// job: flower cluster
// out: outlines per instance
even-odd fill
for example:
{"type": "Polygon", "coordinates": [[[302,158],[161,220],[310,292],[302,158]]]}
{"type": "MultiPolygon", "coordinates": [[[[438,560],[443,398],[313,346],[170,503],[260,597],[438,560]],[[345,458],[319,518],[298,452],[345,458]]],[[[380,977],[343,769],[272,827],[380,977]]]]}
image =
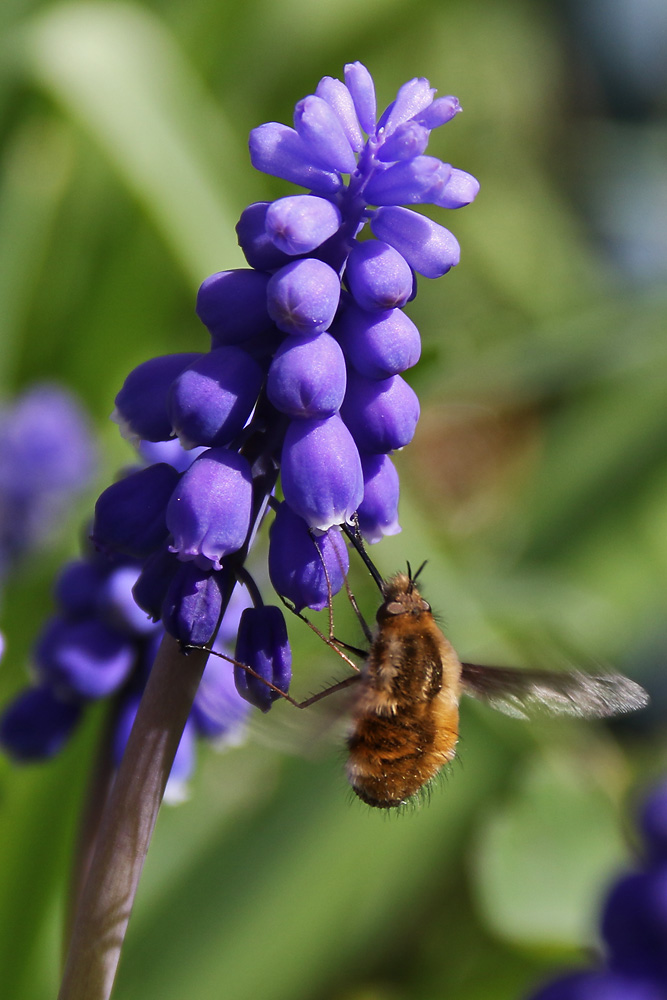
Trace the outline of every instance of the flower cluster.
{"type": "Polygon", "coordinates": [[[606,968],[572,972],[552,982],[533,995],[531,1000],[663,1000],[667,995],[667,783],[662,783],[646,800],[640,819],[644,843],[644,860],[638,870],[625,875],[612,888],[603,907],[601,930],[607,957],[606,968]]]}
{"type": "MultiPolygon", "coordinates": [[[[57,612],[41,631],[33,651],[35,682],[18,695],[0,717],[0,744],[15,760],[28,761],[49,758],[61,749],[78,723],[86,706],[101,698],[115,696],[112,757],[116,765],[120,762],[145,684],[164,630],[149,620],[133,599],[132,590],[140,571],[140,562],[123,556],[109,557],[90,548],[83,557],[65,565],[55,584],[57,612]]],[[[173,799],[193,767],[194,736],[202,736],[223,743],[235,743],[240,735],[249,705],[237,695],[227,663],[212,657],[206,668],[172,768],[169,788],[173,799]]],[[[243,609],[236,600],[236,607],[230,608],[216,648],[227,652],[243,609]]]]}
{"type": "MultiPolygon", "coordinates": [[[[459,262],[459,247],[452,233],[408,207],[428,203],[451,209],[470,203],[479,189],[474,177],[425,154],[431,130],[449,121],[461,110],[455,97],[437,98],[425,78],[402,85],[394,102],[377,118],[374,83],[367,69],[357,62],[345,67],[345,82],[326,77],[295,107],[294,128],[272,122],[251,131],[250,155],[255,168],[306,187],[309,192],[250,205],[242,214],[236,232],[250,267],[217,273],[205,280],[198,293],[197,313],[211,335],[209,351],[154,357],[131,372],[117,396],[115,417],[125,435],[134,441],[165,442],[175,435],[186,449],[199,449],[195,459],[183,472],[161,461],[123,478],[103,493],[97,504],[93,538],[99,549],[143,561],[134,594],[139,604],[185,646],[212,642],[237,580],[248,585],[255,606],[241,625],[238,658],[285,691],[290,657],[282,611],[263,605],[258,589],[249,582],[244,562],[255,533],[269,506],[276,512],[270,531],[269,570],[274,589],[297,608],[320,608],[342,587],[349,560],[339,527],[357,518],[362,535],[371,543],[398,530],[398,475],[389,455],[412,440],[419,414],[419,401],[402,374],[420,358],[420,332],[402,310],[416,292],[415,273],[437,278],[459,262]],[[274,498],[279,475],[284,502],[274,498]],[[367,223],[373,238],[360,238],[367,223]]],[[[267,695],[248,674],[238,680],[246,696],[266,709],[267,695]]]]}

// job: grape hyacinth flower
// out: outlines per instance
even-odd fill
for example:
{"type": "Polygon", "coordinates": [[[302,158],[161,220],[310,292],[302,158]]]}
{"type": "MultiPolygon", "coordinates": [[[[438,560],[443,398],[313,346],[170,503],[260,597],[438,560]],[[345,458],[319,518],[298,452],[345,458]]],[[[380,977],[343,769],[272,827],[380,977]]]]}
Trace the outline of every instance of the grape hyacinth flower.
{"type": "MultiPolygon", "coordinates": [[[[342,587],[348,559],[340,528],[354,521],[369,544],[398,531],[398,476],[390,456],[413,439],[419,415],[419,399],[403,376],[420,359],[419,330],[403,310],[416,293],[416,273],[433,278],[445,274],[459,262],[459,246],[453,234],[412,207],[460,208],[475,199],[479,184],[470,174],[425,154],[431,130],[451,121],[461,109],[455,97],[437,97],[426,79],[411,79],[378,117],[373,80],[364,65],[346,65],[344,82],[326,76],[295,108],[293,127],[271,121],[250,132],[250,157],[255,168],[307,188],[305,193],[252,204],[241,214],[236,233],[250,267],[217,273],[204,280],[197,297],[197,314],[210,333],[210,351],[163,356],[146,361],[130,373],[117,397],[114,417],[130,440],[158,443],[177,435],[183,447],[199,449],[196,458],[185,472],[160,463],[114,484],[98,500],[93,538],[98,546],[145,561],[136,589],[140,602],[184,647],[212,641],[229,595],[243,568],[252,539],[269,506],[277,510],[270,535],[269,564],[273,587],[297,609],[319,609],[342,587]],[[285,500],[281,505],[272,497],[279,485],[285,500]]],[[[275,616],[253,587],[259,618],[275,616]]],[[[237,671],[237,680],[246,695],[255,682],[237,671]]],[[[285,673],[277,647],[272,682],[285,673]]]]}
{"type": "MultiPolygon", "coordinates": [[[[114,697],[113,763],[117,766],[122,756],[131,723],[164,632],[137,605],[131,592],[141,569],[138,560],[119,555],[110,558],[90,548],[83,557],[64,565],[55,584],[56,613],[39,634],[33,650],[34,683],[19,693],[0,716],[0,745],[15,761],[39,761],[53,756],[61,750],[81,719],[86,707],[101,698],[114,697]]],[[[168,798],[179,799],[194,762],[193,736],[203,736],[221,745],[238,743],[249,706],[236,692],[228,665],[214,658],[208,663],[194,701],[187,734],[177,756],[167,790],[168,798]]],[[[228,610],[224,629],[219,633],[216,650],[233,654],[236,627],[245,606],[245,594],[239,590],[235,605],[228,610]]]]}
{"type": "Polygon", "coordinates": [[[530,1000],[663,1000],[667,993],[667,782],[662,782],[647,798],[640,813],[640,827],[643,839],[643,858],[636,870],[621,877],[612,887],[603,906],[601,922],[601,932],[605,950],[605,966],[595,970],[577,970],[558,978],[532,994],[530,1000]]]}
{"type": "Polygon", "coordinates": [[[373,77],[359,62],[346,66],[344,82],[326,76],[294,109],[294,127],[271,121],[250,132],[250,156],[254,168],[305,188],[305,192],[251,205],[242,212],[236,232],[249,267],[213,273],[200,286],[195,311],[210,335],[208,349],[148,359],[130,373],[116,398],[115,421],[152,463],[115,481],[97,501],[92,537],[100,558],[135,567],[135,603],[166,632],[138,699],[142,674],[118,642],[108,672],[92,670],[85,657],[51,661],[45,648],[42,678],[58,696],[101,697],[123,685],[128,695],[117,731],[118,746],[128,743],[111,790],[74,924],[59,1000],[91,1000],[86,984],[96,983],[95,1000],[109,997],[126,926],[161,799],[179,744],[182,764],[187,770],[193,727],[213,726],[225,700],[216,695],[217,673],[208,675],[207,654],[229,625],[232,601],[249,604],[235,625],[235,679],[241,696],[266,711],[291,682],[291,656],[283,611],[264,599],[245,562],[261,525],[270,520],[268,564],[273,587],[291,610],[322,608],[343,585],[349,562],[343,533],[374,543],[398,530],[398,477],[390,454],[411,442],[419,416],[418,398],[403,375],[420,357],[419,331],[402,310],[416,294],[416,276],[441,277],[459,262],[459,245],[451,232],[414,209],[429,204],[450,210],[469,204],[479,191],[472,175],[425,154],[431,131],[453,119],[461,109],[455,97],[437,98],[425,78],[408,81],[378,117],[373,77]],[[173,462],[167,452],[176,437],[193,461],[173,462]]]}

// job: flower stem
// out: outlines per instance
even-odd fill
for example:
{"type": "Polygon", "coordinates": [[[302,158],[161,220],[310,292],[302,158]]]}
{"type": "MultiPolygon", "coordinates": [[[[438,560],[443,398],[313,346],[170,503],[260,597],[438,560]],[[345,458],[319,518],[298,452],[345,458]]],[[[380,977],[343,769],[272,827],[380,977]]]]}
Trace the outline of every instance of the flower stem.
{"type": "Polygon", "coordinates": [[[117,776],[104,811],[89,874],[78,906],[62,983],[57,1000],[108,1000],[111,994],[126,930],[144,862],[173,760],[208,656],[208,650],[196,650],[185,656],[171,637],[165,636],[155,660],[117,776]]]}

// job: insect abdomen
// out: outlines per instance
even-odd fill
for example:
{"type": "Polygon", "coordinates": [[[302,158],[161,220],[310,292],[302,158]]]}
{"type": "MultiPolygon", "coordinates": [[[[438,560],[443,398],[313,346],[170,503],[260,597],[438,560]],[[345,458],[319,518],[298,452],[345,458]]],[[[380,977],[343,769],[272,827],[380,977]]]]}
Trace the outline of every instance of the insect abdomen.
{"type": "Polygon", "coordinates": [[[424,718],[410,712],[389,716],[370,714],[358,718],[354,729],[348,739],[349,757],[347,765],[348,780],[356,794],[369,805],[381,808],[392,808],[400,805],[413,796],[434,777],[445,763],[453,758],[457,736],[456,727],[438,730],[429,711],[424,718]]]}

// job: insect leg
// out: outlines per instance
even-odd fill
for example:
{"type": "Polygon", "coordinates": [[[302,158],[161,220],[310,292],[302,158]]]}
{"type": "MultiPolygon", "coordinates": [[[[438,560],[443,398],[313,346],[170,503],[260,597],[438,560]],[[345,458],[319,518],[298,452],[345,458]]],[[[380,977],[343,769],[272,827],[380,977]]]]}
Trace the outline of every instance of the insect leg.
{"type": "Polygon", "coordinates": [[[280,599],[286,608],[308,626],[320,639],[340,656],[355,672],[359,672],[359,667],[347,656],[341,651],[344,649],[354,654],[365,658],[367,653],[334,637],[330,638],[328,637],[302,613],[296,610],[295,606],[283,596],[279,594],[280,599]]]}
{"type": "Polygon", "coordinates": [[[183,644],[183,651],[206,648],[210,654],[227,661],[235,666],[240,667],[272,690],[295,707],[301,709],[307,708],[328,696],[349,686],[359,680],[361,675],[357,673],[350,676],[343,680],[332,685],[303,701],[299,702],[290,695],[263,677],[250,666],[216,650],[205,647],[183,644]]]}

